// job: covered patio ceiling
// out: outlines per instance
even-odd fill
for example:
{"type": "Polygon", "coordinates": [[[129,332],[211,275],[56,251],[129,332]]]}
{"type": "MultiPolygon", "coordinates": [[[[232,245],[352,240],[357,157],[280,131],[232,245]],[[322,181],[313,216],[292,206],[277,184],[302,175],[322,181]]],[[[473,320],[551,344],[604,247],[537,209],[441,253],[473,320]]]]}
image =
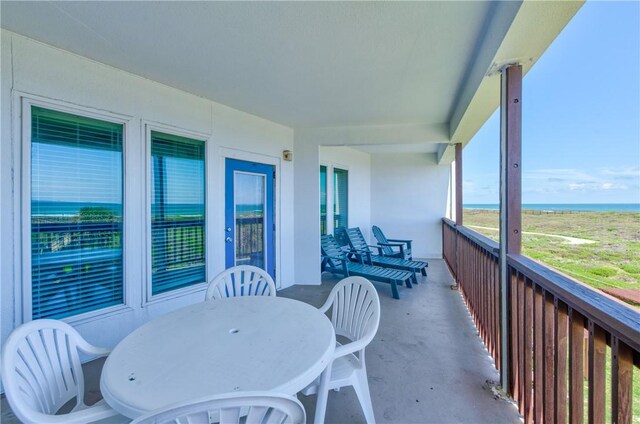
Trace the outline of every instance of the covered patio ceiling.
{"type": "Polygon", "coordinates": [[[521,62],[526,73],[580,7],[581,2],[413,2],[407,3],[347,2],[2,2],[1,27],[80,55],[293,128],[328,132],[338,145],[350,145],[371,152],[381,151],[378,145],[393,145],[405,151],[437,152],[440,161],[451,160],[449,143],[466,143],[498,106],[499,79],[495,71],[506,63],[521,62]]]}

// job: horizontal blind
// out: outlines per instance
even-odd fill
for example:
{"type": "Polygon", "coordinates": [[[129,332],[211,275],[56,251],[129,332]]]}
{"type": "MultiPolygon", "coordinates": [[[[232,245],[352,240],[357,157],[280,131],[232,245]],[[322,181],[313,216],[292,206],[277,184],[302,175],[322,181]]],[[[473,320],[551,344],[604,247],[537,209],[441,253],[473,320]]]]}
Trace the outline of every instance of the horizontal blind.
{"type": "Polygon", "coordinates": [[[321,235],[325,235],[327,232],[327,225],[326,221],[327,213],[327,166],[320,166],[320,223],[321,235]]]}
{"type": "Polygon", "coordinates": [[[334,167],[334,230],[341,227],[348,228],[348,171],[334,167]]]}
{"type": "Polygon", "coordinates": [[[151,131],[152,184],[151,221],[152,231],[152,294],[155,295],[205,281],[205,145],[202,141],[151,131]]]}
{"type": "Polygon", "coordinates": [[[32,318],[63,318],[123,303],[122,198],[122,163],[123,125],[32,106],[31,111],[31,196],[32,318]]]}

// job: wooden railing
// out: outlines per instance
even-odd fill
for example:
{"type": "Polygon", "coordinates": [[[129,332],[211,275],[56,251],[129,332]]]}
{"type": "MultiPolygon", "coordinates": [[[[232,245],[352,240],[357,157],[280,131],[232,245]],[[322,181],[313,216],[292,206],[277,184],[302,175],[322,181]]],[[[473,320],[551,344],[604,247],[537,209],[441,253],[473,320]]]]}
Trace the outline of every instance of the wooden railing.
{"type": "MultiPolygon", "coordinates": [[[[507,392],[515,401],[526,422],[560,422],[582,423],[586,418],[589,423],[606,423],[608,418],[612,423],[631,423],[633,418],[633,374],[638,374],[640,365],[640,313],[616,300],[522,255],[507,255],[507,344],[508,354],[507,363],[509,378],[507,392]]],[[[498,261],[498,244],[464,227],[456,226],[451,220],[443,219],[443,250],[445,260],[454,275],[485,344],[499,367],[501,362],[500,291],[498,261]]]]}

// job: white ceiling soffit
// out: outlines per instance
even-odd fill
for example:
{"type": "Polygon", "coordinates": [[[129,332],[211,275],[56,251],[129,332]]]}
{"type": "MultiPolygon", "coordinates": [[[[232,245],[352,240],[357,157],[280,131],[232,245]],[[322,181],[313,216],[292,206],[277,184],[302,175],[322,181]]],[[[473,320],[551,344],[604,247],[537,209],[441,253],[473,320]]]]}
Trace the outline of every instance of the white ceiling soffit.
{"type": "Polygon", "coordinates": [[[350,147],[371,154],[435,154],[438,150],[438,143],[426,142],[421,143],[407,144],[401,144],[395,145],[391,144],[383,145],[355,145],[350,147]]]}
{"type": "Polygon", "coordinates": [[[321,128],[317,135],[337,144],[352,145],[434,143],[467,142],[495,109],[497,96],[492,79],[485,77],[492,64],[503,58],[538,57],[579,8],[580,3],[544,2],[521,5],[520,1],[420,2],[18,2],[1,1],[1,27],[42,42],[297,129],[321,128]]]}

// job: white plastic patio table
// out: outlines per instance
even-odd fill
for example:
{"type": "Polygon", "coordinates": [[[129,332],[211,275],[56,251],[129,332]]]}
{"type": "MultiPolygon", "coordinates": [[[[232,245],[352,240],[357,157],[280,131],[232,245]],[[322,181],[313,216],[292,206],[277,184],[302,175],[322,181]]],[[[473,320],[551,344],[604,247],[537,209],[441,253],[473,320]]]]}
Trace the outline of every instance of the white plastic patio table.
{"type": "Polygon", "coordinates": [[[305,303],[285,298],[266,296],[253,297],[241,297],[202,302],[179,309],[149,322],[132,332],[115,347],[104,364],[100,384],[103,397],[110,406],[127,417],[135,418],[149,411],[181,401],[230,392],[269,390],[293,395],[311,383],[327,366],[335,349],[335,333],[330,320],[315,308],[305,303]]]}

